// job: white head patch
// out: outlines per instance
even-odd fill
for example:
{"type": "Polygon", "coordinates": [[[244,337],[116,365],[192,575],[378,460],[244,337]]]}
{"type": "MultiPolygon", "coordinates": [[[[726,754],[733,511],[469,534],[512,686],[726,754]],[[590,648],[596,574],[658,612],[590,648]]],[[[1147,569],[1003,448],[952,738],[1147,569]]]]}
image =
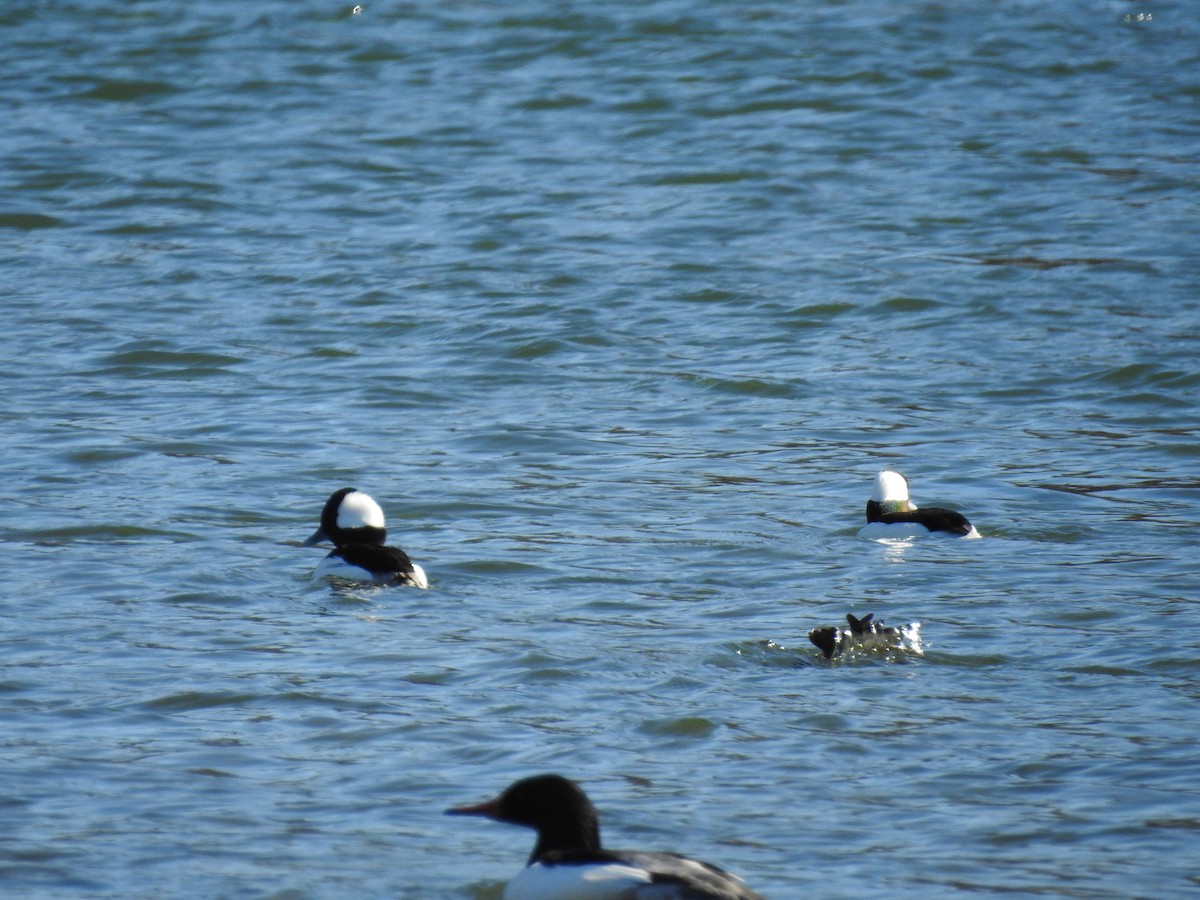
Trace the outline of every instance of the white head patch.
{"type": "Polygon", "coordinates": [[[347,529],[366,526],[378,528],[385,528],[385,521],[383,511],[375,501],[366,493],[359,491],[354,491],[344,496],[338,508],[337,521],[338,527],[347,529]]]}
{"type": "Polygon", "coordinates": [[[910,503],[907,482],[901,474],[892,470],[884,470],[877,475],[871,499],[899,510],[911,510],[917,508],[910,503]]]}

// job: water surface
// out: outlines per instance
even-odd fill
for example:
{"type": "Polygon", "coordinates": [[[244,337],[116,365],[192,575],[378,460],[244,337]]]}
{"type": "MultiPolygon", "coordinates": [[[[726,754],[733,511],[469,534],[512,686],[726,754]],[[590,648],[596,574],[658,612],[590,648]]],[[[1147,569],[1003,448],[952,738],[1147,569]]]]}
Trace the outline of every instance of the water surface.
{"type": "Polygon", "coordinates": [[[520,829],[442,816],[525,775],[552,770],[580,779],[599,805],[610,844],[681,850],[736,870],[771,898],[1036,894],[1054,897],[1186,896],[1196,890],[1197,572],[1200,353],[1197,34],[1181,7],[1129,4],[708,3],[363,3],[137,3],[52,1],[0,12],[0,219],[3,532],[9,565],[3,602],[0,889],[22,897],[495,897],[533,845],[520,829]],[[342,589],[309,579],[320,553],[300,548],[330,491],[352,483],[386,509],[392,538],[430,572],[431,591],[342,589]],[[908,474],[917,503],[962,509],[985,540],[888,546],[855,538],[874,472],[887,465],[908,474]],[[921,624],[925,656],[821,663],[805,634],[852,613],[921,624]]]}

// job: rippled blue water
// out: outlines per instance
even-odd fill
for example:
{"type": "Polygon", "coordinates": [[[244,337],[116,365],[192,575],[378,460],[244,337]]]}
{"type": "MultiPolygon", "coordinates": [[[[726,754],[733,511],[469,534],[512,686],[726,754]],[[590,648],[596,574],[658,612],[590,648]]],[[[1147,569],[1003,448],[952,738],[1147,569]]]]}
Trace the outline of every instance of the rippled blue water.
{"type": "Polygon", "coordinates": [[[1196,892],[1200,641],[1197,637],[1200,337],[1200,41],[1184,3],[619,2],[322,3],[51,0],[0,9],[0,244],[5,583],[0,655],[0,894],[31,897],[495,897],[533,844],[522,830],[441,815],[537,771],[577,777],[601,807],[607,842],[684,851],[735,869],[771,898],[1035,894],[1056,897],[1181,896],[1196,892]],[[308,578],[321,554],[300,548],[329,492],[348,483],[371,492],[387,511],[392,537],[431,574],[431,591],[336,589],[308,578]],[[908,474],[917,503],[961,508],[986,539],[891,547],[855,537],[874,472],[888,464],[908,474]],[[925,656],[822,664],[805,635],[852,612],[922,625],[925,656]]]}

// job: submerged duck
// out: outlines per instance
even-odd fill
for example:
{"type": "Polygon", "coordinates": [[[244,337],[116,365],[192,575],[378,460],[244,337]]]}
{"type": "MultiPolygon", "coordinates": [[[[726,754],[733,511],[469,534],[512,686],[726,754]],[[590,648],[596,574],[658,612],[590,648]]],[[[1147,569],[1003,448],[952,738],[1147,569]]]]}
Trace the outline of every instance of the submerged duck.
{"type": "Polygon", "coordinates": [[[861,537],[874,539],[887,538],[903,538],[931,534],[954,537],[979,538],[980,534],[963,515],[955,511],[937,507],[919,508],[910,501],[907,482],[903,475],[893,470],[883,470],[876,478],[872,495],[866,506],[867,524],[857,533],[861,537]]]}
{"type": "Polygon", "coordinates": [[[496,799],[479,804],[448,809],[448,815],[475,815],[532,828],[537,832],[537,841],[525,868],[506,885],[503,900],[763,900],[762,896],[748,888],[741,879],[714,866],[670,853],[602,849],[597,812],[579,785],[559,775],[547,774],[524,779],[511,785],[496,799]]]}
{"type": "Polygon", "coordinates": [[[874,620],[874,613],[869,613],[860,620],[850,613],[846,616],[848,627],[828,626],[814,629],[808,633],[809,640],[820,649],[825,659],[839,657],[856,650],[865,652],[901,650],[921,655],[919,634],[920,624],[914,623],[897,627],[885,626],[883,622],[874,620]]]}
{"type": "Polygon", "coordinates": [[[385,546],[386,534],[384,514],[378,504],[367,494],[347,486],[333,493],[324,505],[319,527],[301,546],[313,546],[326,541],[333,543],[334,548],[317,567],[315,574],[368,582],[428,588],[428,581],[424,570],[413,562],[404,551],[398,548],[385,546]]]}

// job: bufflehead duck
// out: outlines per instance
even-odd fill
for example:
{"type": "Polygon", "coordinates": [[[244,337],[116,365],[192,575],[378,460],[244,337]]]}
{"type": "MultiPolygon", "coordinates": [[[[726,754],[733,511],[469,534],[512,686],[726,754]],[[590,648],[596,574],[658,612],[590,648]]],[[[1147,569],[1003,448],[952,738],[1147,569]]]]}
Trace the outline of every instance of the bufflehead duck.
{"type": "Polygon", "coordinates": [[[386,535],[384,514],[378,504],[367,494],[347,486],[333,493],[324,505],[319,528],[302,545],[311,546],[327,541],[334,543],[334,550],[323,559],[314,574],[322,576],[334,576],[353,580],[427,588],[428,582],[424,570],[413,562],[402,549],[385,546],[386,535]]]}
{"type": "Polygon", "coordinates": [[[964,516],[953,510],[933,507],[920,509],[910,501],[907,482],[901,474],[892,470],[883,470],[876,478],[871,499],[867,501],[866,510],[867,524],[857,533],[860,537],[876,539],[885,538],[903,538],[931,534],[954,537],[979,538],[980,534],[964,516]]]}
{"type": "Polygon", "coordinates": [[[716,867],[670,853],[602,850],[597,812],[579,785],[561,776],[549,774],[527,778],[511,785],[496,799],[476,805],[456,807],[446,811],[453,815],[476,815],[535,829],[537,841],[525,869],[506,885],[503,900],[669,900],[763,900],[762,896],[746,887],[741,879],[716,867]]]}
{"type": "Polygon", "coordinates": [[[848,627],[830,626],[814,629],[808,633],[809,640],[820,649],[825,659],[842,656],[856,650],[865,652],[902,650],[917,655],[922,653],[919,636],[920,623],[912,623],[904,626],[894,627],[885,626],[882,621],[876,621],[872,612],[860,619],[851,614],[846,615],[848,627]]]}

